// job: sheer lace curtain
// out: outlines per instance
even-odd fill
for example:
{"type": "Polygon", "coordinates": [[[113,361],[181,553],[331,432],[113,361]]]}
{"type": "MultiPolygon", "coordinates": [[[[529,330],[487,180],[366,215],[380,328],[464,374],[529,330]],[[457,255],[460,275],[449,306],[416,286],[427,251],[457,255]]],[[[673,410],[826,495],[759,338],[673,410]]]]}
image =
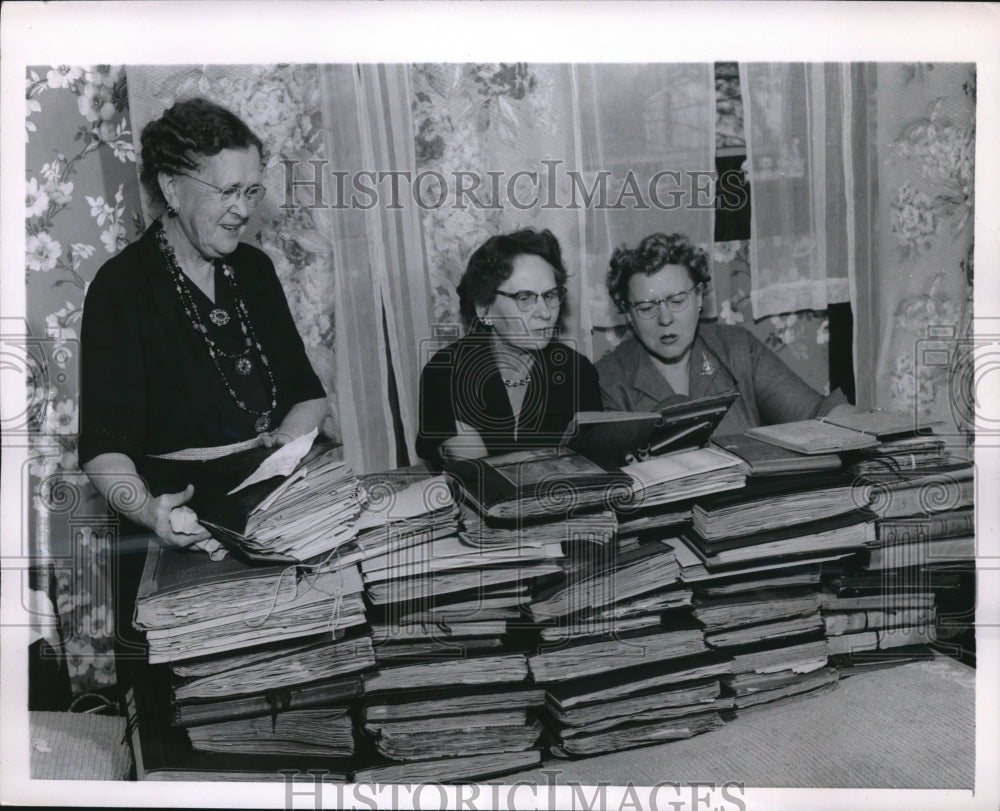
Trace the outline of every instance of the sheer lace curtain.
{"type": "Polygon", "coordinates": [[[851,66],[846,64],[746,63],[740,65],[747,139],[747,166],[751,197],[750,265],[753,269],[751,294],[754,319],[803,310],[823,310],[828,304],[850,301],[850,281],[855,272],[856,200],[852,170],[853,156],[851,66]]]}
{"type": "MultiPolygon", "coordinates": [[[[414,460],[420,353],[413,350],[430,335],[430,309],[418,209],[405,203],[406,186],[401,185],[398,205],[387,195],[370,208],[343,204],[349,201],[333,201],[320,212],[319,220],[332,248],[337,321],[335,339],[337,350],[336,392],[346,457],[358,472],[394,468],[400,455],[397,440],[403,441],[408,459],[414,460]],[[402,434],[397,438],[390,396],[390,378],[395,384],[402,434]]],[[[328,65],[320,67],[322,109],[329,166],[323,167],[328,179],[332,170],[354,179],[370,172],[400,172],[413,177],[415,158],[408,69],[405,65],[328,65]]],[[[391,195],[390,187],[367,175],[382,194],[391,195]]],[[[355,194],[347,184],[345,193],[355,194]]],[[[366,205],[368,197],[358,195],[366,205]]]]}
{"type": "MultiPolygon", "coordinates": [[[[611,304],[603,283],[612,251],[623,243],[633,247],[644,237],[656,232],[682,233],[712,254],[715,217],[715,92],[713,64],[655,64],[581,65],[572,67],[576,137],[581,173],[588,190],[598,186],[602,173],[607,173],[608,200],[606,205],[591,204],[581,218],[592,325],[598,329],[619,326],[624,320],[611,304]]],[[[713,315],[714,303],[706,300],[706,315],[713,315]]]]}

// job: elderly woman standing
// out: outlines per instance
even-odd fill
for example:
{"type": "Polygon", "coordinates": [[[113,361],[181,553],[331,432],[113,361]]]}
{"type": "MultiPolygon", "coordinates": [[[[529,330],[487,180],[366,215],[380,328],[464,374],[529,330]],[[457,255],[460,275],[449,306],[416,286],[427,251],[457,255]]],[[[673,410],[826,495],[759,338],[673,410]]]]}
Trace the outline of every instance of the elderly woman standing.
{"type": "MultiPolygon", "coordinates": [[[[166,544],[219,553],[219,548],[187,506],[194,488],[153,496],[142,477],[146,458],[186,449],[222,446],[258,437],[263,444],[281,444],[318,426],[326,413],[325,392],[310,365],[273,266],[266,254],[240,241],[265,188],[261,184],[263,144],[235,114],[202,98],[178,102],[142,131],[141,178],[151,198],[166,211],[144,234],[101,267],[88,291],[83,315],[80,460],[83,468],[116,512],[166,544]]],[[[130,620],[119,611],[119,625],[130,620]]]]}
{"type": "Polygon", "coordinates": [[[734,326],[700,323],[703,296],[710,279],[706,255],[683,236],[658,233],[644,238],[636,248],[619,247],[613,254],[606,282],[610,295],[625,314],[633,335],[597,362],[604,408],[613,411],[652,411],[686,397],[702,397],[734,390],[741,394],[714,432],[719,435],[742,433],[750,427],[815,418],[829,413],[853,409],[839,391],[826,397],[815,391],[747,330],[734,326]]]}
{"type": "Polygon", "coordinates": [[[556,339],[567,312],[564,302],[567,273],[556,237],[548,230],[526,229],[490,238],[472,254],[458,288],[461,312],[470,329],[466,336],[434,355],[422,370],[417,453],[434,466],[453,458],[473,458],[556,444],[577,411],[602,410],[596,372],[589,360],[556,339]]]}

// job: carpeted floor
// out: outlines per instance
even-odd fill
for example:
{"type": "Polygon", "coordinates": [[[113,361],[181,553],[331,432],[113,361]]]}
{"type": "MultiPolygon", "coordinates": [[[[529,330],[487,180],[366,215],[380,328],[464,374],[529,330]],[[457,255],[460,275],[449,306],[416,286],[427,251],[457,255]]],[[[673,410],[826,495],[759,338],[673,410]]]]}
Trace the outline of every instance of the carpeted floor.
{"type": "MultiPolygon", "coordinates": [[[[834,691],[780,706],[762,707],[744,714],[722,728],[695,738],[575,761],[549,760],[543,769],[506,776],[501,782],[565,783],[654,785],[665,782],[737,782],[760,787],[972,789],[975,764],[975,671],[951,659],[941,658],[844,678],[834,691]]],[[[122,780],[127,778],[131,757],[123,741],[124,719],[107,716],[36,712],[31,713],[31,772],[34,779],[122,780]]]]}
{"type": "MultiPolygon", "coordinates": [[[[578,781],[588,786],[603,780],[612,785],[654,785],[658,783],[703,781],[718,784],[733,781],[761,787],[973,789],[975,770],[975,671],[953,660],[942,658],[844,678],[834,691],[779,706],[763,707],[744,713],[720,729],[690,739],[574,761],[547,761],[544,771],[560,770],[557,782],[578,781]]],[[[548,783],[540,769],[504,777],[505,784],[517,781],[548,783]]]]}
{"type": "Polygon", "coordinates": [[[131,767],[131,753],[124,739],[125,719],[120,717],[79,713],[31,712],[30,717],[30,759],[32,779],[98,780],[128,780],[131,767]]]}

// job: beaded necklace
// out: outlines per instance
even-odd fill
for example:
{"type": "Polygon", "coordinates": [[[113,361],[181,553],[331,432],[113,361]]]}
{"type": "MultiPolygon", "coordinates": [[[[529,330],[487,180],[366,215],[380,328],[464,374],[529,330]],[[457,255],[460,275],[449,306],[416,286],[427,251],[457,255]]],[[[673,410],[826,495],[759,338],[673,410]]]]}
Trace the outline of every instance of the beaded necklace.
{"type": "MultiPolygon", "coordinates": [[[[158,221],[154,232],[159,248],[168,268],[185,312],[194,330],[203,340],[221,381],[240,410],[256,415],[255,430],[259,433],[267,431],[271,424],[271,413],[277,406],[277,387],[268,359],[250,322],[249,315],[238,288],[233,270],[228,264],[222,263],[222,272],[232,291],[237,318],[244,337],[245,346],[240,352],[232,353],[224,351],[209,334],[208,328],[201,318],[186,276],[179,265],[174,251],[167,239],[162,223],[158,221]],[[235,391],[219,360],[233,360],[236,373],[245,377],[253,371],[251,356],[252,348],[256,350],[270,386],[270,406],[264,410],[252,409],[235,391]]],[[[212,310],[210,318],[214,324],[221,326],[229,321],[229,313],[218,307],[212,310]]]]}
{"type": "Polygon", "coordinates": [[[505,386],[509,388],[515,388],[524,386],[531,382],[531,375],[529,374],[521,378],[512,380],[502,377],[502,380],[505,386]]]}

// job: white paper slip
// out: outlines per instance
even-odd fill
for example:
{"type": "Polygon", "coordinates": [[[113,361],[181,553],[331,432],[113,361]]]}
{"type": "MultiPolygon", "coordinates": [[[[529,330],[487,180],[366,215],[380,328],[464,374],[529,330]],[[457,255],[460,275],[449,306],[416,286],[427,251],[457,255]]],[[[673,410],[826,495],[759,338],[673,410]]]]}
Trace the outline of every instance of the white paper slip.
{"type": "Polygon", "coordinates": [[[226,494],[231,495],[253,484],[278,476],[287,476],[294,471],[311,447],[318,434],[318,428],[297,438],[283,446],[266,458],[250,476],[226,494]]]}

